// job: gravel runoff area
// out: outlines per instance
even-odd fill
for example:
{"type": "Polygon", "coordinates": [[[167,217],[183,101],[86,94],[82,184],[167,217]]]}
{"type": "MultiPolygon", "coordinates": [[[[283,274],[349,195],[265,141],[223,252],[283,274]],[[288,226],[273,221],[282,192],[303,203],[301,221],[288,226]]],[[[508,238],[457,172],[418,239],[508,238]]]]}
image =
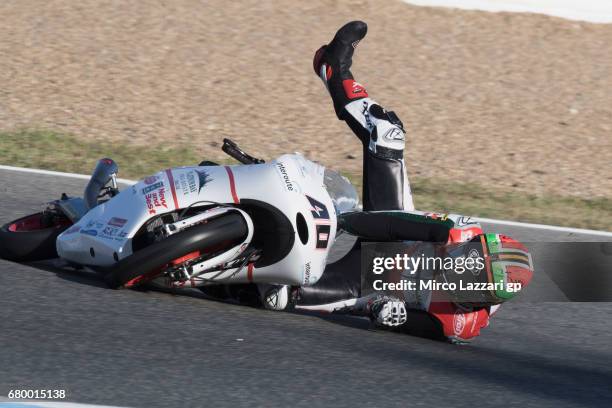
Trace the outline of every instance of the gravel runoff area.
{"type": "Polygon", "coordinates": [[[0,131],[28,128],[51,129],[72,134],[79,138],[142,145],[187,145],[212,158],[223,156],[218,147],[222,137],[232,137],[255,154],[267,157],[298,150],[328,165],[354,172],[361,170],[360,149],[345,125],[336,120],[325,90],[312,71],[312,54],[344,22],[361,18],[369,23],[370,33],[357,52],[353,73],[379,102],[398,113],[406,125],[410,137],[406,157],[412,176],[476,183],[539,194],[553,193],[587,198],[612,196],[612,50],[612,25],[598,25],[533,14],[492,13],[416,7],[395,0],[379,1],[314,0],[303,2],[262,0],[244,1],[194,0],[125,2],[117,0],[10,0],[0,2],[0,131]]]}

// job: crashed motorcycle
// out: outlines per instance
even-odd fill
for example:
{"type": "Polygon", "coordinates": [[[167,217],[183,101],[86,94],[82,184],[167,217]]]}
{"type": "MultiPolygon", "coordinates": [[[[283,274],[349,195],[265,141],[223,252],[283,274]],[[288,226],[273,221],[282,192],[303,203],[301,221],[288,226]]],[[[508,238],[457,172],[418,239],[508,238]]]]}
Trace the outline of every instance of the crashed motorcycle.
{"type": "Polygon", "coordinates": [[[68,264],[77,268],[88,267],[102,274],[110,287],[132,287],[153,281],[168,287],[200,287],[219,284],[268,283],[291,285],[311,285],[318,281],[324,270],[329,252],[336,236],[339,214],[356,210],[359,196],[351,183],[340,174],[311,161],[299,154],[287,154],[269,162],[249,156],[230,140],[225,139],[222,149],[242,164],[236,165],[220,165],[205,161],[196,166],[180,167],[163,170],[120,191],[117,185],[118,165],[111,159],[102,159],[98,163],[82,197],[68,197],[64,193],[60,199],[47,203],[44,211],[9,222],[0,228],[0,257],[16,261],[32,261],[59,257],[68,264]]]}

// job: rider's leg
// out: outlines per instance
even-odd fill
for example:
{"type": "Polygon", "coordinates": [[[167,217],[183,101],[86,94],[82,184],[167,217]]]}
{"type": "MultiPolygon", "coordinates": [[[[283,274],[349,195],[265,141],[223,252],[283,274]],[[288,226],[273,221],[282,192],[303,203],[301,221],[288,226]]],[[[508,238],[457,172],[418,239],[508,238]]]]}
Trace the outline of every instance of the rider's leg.
{"type": "MultiPolygon", "coordinates": [[[[405,145],[403,125],[393,112],[388,112],[369,97],[364,87],[355,81],[350,70],[354,50],[358,42],[365,37],[367,30],[366,23],[356,21],[347,24],[338,30],[333,40],[326,46],[321,47],[316,53],[313,62],[315,73],[320,76],[330,93],[338,118],[345,121],[363,143],[363,210],[414,210],[412,198],[404,164],[403,154],[405,145]]],[[[312,305],[331,304],[340,299],[355,299],[360,297],[359,243],[342,260],[327,266],[323,276],[316,285],[299,288],[291,294],[292,301],[302,305],[312,305]]],[[[264,292],[272,295],[262,295],[262,302],[267,308],[276,309],[286,304],[284,293],[286,287],[279,286],[269,288],[264,292]]]]}
{"type": "MultiPolygon", "coordinates": [[[[341,28],[330,44],[318,50],[313,61],[315,71],[323,81],[331,95],[338,118],[345,121],[362,142],[364,150],[363,175],[363,210],[414,210],[412,199],[404,164],[403,153],[405,145],[403,125],[393,112],[388,112],[369,97],[364,87],[355,81],[350,70],[354,50],[358,42],[366,36],[367,25],[362,22],[351,22],[341,28]]],[[[383,324],[392,325],[404,323],[406,315],[404,303],[376,295],[372,297],[361,297],[360,245],[358,241],[351,251],[340,260],[327,266],[322,278],[315,285],[298,288],[293,294],[293,302],[297,308],[333,311],[344,311],[361,314],[367,314],[383,324]]]]}
{"type": "Polygon", "coordinates": [[[364,151],[363,172],[363,210],[413,210],[414,208],[403,156],[405,144],[403,125],[394,113],[387,111],[369,97],[364,87],[355,81],[350,70],[354,49],[367,32],[367,25],[359,20],[347,24],[340,29],[329,44],[320,48],[315,55],[313,63],[315,71],[323,81],[331,95],[338,118],[345,121],[362,142],[364,151]]]}

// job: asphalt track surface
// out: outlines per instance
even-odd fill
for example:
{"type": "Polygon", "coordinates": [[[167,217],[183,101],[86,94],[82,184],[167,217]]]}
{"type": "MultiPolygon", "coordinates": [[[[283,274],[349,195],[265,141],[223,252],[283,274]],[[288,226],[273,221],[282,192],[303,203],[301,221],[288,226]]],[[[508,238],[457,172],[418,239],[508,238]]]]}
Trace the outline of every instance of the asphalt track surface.
{"type": "MultiPolygon", "coordinates": [[[[366,319],[272,312],[207,300],[194,291],[178,294],[106,289],[98,278],[87,273],[62,270],[50,264],[23,265],[0,260],[0,396],[6,396],[11,389],[66,389],[69,401],[96,404],[139,407],[261,406],[298,407],[413,406],[468,407],[509,406],[532,407],[612,407],[611,303],[568,303],[541,272],[520,300],[503,306],[479,339],[469,345],[459,346],[373,329],[366,319]]],[[[81,195],[85,182],[81,180],[1,170],[0,175],[0,222],[5,222],[41,209],[41,204],[63,192],[81,195]]],[[[524,240],[600,240],[604,238],[501,226],[494,229],[524,240]]]]}

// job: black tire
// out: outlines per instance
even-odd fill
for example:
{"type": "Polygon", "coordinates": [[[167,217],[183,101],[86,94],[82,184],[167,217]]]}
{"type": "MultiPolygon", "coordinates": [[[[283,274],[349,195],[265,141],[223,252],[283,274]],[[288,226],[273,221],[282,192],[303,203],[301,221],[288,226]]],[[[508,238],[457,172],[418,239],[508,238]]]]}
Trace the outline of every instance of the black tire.
{"type": "Polygon", "coordinates": [[[33,224],[43,218],[43,213],[41,212],[18,219],[8,223],[0,227],[0,258],[20,262],[26,262],[55,258],[59,257],[56,250],[56,240],[59,235],[69,227],[70,223],[66,220],[62,223],[57,224],[52,227],[29,229],[22,226],[29,221],[34,221],[33,224]]]}
{"type": "Polygon", "coordinates": [[[204,224],[197,225],[144,248],[125,258],[106,270],[102,270],[105,275],[105,281],[110,288],[119,288],[132,280],[151,272],[173,260],[195,251],[218,246],[223,244],[234,245],[244,239],[248,233],[247,223],[239,213],[232,212],[217,218],[213,219],[204,224]]]}

